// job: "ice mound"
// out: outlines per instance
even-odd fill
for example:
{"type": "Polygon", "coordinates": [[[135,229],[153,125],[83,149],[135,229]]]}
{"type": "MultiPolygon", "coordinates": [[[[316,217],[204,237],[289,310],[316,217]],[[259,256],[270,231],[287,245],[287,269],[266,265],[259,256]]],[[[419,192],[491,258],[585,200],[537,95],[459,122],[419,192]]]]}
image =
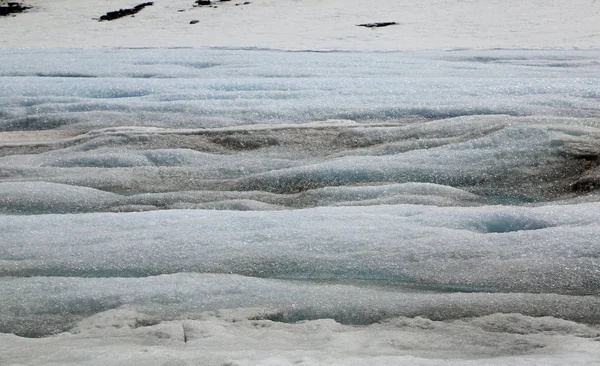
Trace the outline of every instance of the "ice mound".
{"type": "Polygon", "coordinates": [[[479,200],[478,196],[456,188],[428,183],[406,183],[386,185],[346,187],[328,187],[311,190],[294,195],[293,201],[296,206],[326,206],[331,205],[340,206],[363,205],[396,204],[406,203],[419,204],[427,204],[444,206],[474,204],[479,200]]]}
{"type": "Polygon", "coordinates": [[[445,207],[410,205],[326,207],[297,210],[253,211],[226,211],[180,210],[111,214],[19,216],[4,216],[0,226],[6,238],[3,257],[6,261],[0,268],[3,276],[143,276],[185,271],[200,272],[235,273],[252,276],[322,280],[379,281],[443,290],[524,292],[597,295],[598,267],[598,250],[593,244],[598,234],[598,203],[569,206],[515,207],[445,207]]]}
{"type": "Polygon", "coordinates": [[[0,212],[6,213],[29,214],[51,213],[82,212],[97,211],[102,210],[114,204],[119,201],[120,196],[112,193],[106,192],[91,188],[44,182],[0,182],[0,212]]]}

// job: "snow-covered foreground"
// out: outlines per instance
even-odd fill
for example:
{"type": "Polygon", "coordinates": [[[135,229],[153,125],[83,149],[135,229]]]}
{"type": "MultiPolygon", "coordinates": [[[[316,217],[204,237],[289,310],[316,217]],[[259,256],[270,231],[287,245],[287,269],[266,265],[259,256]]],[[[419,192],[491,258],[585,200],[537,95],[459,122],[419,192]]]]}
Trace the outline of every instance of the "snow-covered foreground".
{"type": "Polygon", "coordinates": [[[310,52],[208,49],[0,50],[0,339],[0,364],[288,365],[507,364],[591,364],[599,362],[600,204],[595,190],[600,182],[600,54],[596,51],[310,52]]]}
{"type": "Polygon", "coordinates": [[[203,313],[193,320],[160,322],[155,318],[126,309],[108,311],[89,318],[79,324],[72,332],[35,340],[0,333],[0,351],[6,364],[26,364],[36,365],[59,364],[98,365],[349,365],[572,365],[597,364],[600,346],[598,329],[569,321],[546,317],[530,317],[517,314],[502,314],[448,321],[434,321],[421,317],[394,317],[381,322],[363,326],[344,325],[329,319],[322,319],[290,324],[266,320],[260,311],[253,309],[209,312],[203,313]]]}

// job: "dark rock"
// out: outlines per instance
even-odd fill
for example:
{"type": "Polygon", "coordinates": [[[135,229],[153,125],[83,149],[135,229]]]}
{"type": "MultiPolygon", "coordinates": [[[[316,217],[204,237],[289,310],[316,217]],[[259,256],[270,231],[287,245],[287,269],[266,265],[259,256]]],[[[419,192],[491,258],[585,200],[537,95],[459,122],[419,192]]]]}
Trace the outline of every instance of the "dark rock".
{"type": "Polygon", "coordinates": [[[193,20],[188,24],[195,24],[199,23],[199,20],[193,20]]]}
{"type": "Polygon", "coordinates": [[[584,193],[591,192],[599,188],[600,188],[600,180],[596,177],[590,177],[586,178],[583,178],[570,185],[571,192],[584,193]]]}
{"type": "Polygon", "coordinates": [[[13,14],[20,13],[28,9],[29,9],[33,8],[30,6],[26,6],[16,2],[9,2],[5,5],[0,5],[0,16],[6,16],[10,14],[13,14]]]}
{"type": "Polygon", "coordinates": [[[136,7],[126,9],[122,9],[115,11],[109,12],[99,18],[99,21],[109,21],[123,17],[133,15],[137,13],[147,6],[152,6],[154,2],[147,2],[134,6],[136,7]]]}
{"type": "Polygon", "coordinates": [[[196,2],[197,6],[209,6],[211,5],[211,1],[209,0],[197,0],[196,2]]]}
{"type": "Polygon", "coordinates": [[[377,23],[372,23],[358,24],[357,26],[372,28],[380,27],[384,27],[392,25],[396,25],[399,23],[395,22],[375,22],[377,23]]]}

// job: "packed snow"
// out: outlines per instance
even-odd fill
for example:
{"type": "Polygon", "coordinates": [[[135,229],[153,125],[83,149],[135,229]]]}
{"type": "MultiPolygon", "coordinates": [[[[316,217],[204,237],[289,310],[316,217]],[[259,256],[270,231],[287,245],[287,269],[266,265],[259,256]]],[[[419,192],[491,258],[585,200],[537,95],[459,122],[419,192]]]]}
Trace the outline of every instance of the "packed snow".
{"type": "Polygon", "coordinates": [[[285,0],[222,1],[196,7],[193,0],[156,1],[131,16],[99,22],[101,15],[141,4],[129,1],[27,0],[27,10],[0,20],[0,86],[0,365],[36,365],[584,365],[600,363],[600,195],[600,61],[597,1],[435,1],[425,2],[285,0]],[[359,27],[373,22],[396,22],[386,27],[359,27]]]}
{"type": "Polygon", "coordinates": [[[195,0],[157,0],[133,16],[99,22],[100,17],[111,11],[132,8],[145,0],[23,0],[31,9],[14,17],[6,17],[0,21],[0,48],[34,48],[61,47],[75,48],[122,47],[244,47],[297,50],[358,50],[475,49],[598,49],[600,39],[598,20],[600,4],[597,0],[432,0],[428,1],[352,0],[249,0],[213,1],[213,6],[195,6],[195,0]],[[357,25],[377,22],[394,22],[398,24],[382,28],[365,28],[357,25]]]}

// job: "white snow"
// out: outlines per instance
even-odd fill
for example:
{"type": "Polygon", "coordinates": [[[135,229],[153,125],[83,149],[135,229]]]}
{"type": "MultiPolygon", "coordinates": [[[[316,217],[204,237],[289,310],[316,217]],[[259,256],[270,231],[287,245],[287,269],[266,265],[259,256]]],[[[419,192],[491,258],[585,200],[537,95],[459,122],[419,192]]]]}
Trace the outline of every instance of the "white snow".
{"type": "Polygon", "coordinates": [[[445,0],[425,1],[255,0],[214,2],[215,7],[194,7],[192,0],[155,1],[134,16],[98,23],[105,12],[136,6],[140,1],[22,0],[33,9],[0,19],[0,328],[0,365],[587,365],[599,363],[600,188],[600,2],[593,0],[555,1],[445,0]],[[399,24],[369,29],[357,24],[390,21],[399,24]]]}
{"type": "Polygon", "coordinates": [[[598,329],[550,317],[534,318],[516,314],[501,314],[444,322],[420,318],[395,317],[382,323],[361,327],[343,325],[329,319],[312,320],[294,324],[279,323],[261,319],[263,314],[255,309],[242,309],[203,313],[198,319],[169,321],[155,325],[151,316],[124,309],[101,313],[82,322],[69,334],[35,340],[2,334],[0,346],[3,355],[15,365],[24,361],[34,366],[52,363],[90,365],[112,364],[135,365],[141,362],[148,365],[439,365],[536,365],[593,364],[597,359],[598,346],[598,329]],[[30,349],[35,345],[36,353],[25,358],[19,350],[30,349]],[[184,344],[184,329],[187,340],[184,344]],[[118,340],[110,344],[109,339],[118,340]]]}
{"type": "Polygon", "coordinates": [[[106,22],[97,22],[98,18],[108,12],[137,5],[144,1],[124,0],[84,1],[62,0],[28,0],[24,3],[35,7],[25,13],[3,19],[0,23],[0,47],[19,48],[23,47],[44,48],[51,47],[74,48],[121,47],[219,47],[268,48],[302,50],[360,50],[471,49],[598,49],[600,34],[597,23],[600,10],[600,3],[594,0],[527,0],[438,0],[434,1],[346,0],[251,0],[250,4],[235,6],[246,1],[215,2],[217,8],[193,7],[194,0],[155,1],[132,18],[128,17],[106,22]],[[356,26],[362,23],[397,22],[398,25],[372,29],[356,26]],[[198,20],[198,24],[188,24],[193,20],[198,20]]]}

